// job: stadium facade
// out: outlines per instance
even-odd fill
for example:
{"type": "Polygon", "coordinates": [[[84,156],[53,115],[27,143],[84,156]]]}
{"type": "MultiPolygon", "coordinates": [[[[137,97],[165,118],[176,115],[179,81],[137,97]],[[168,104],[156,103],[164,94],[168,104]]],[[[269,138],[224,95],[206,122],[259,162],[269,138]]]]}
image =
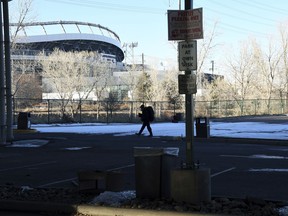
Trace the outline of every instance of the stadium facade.
{"type": "MultiPolygon", "coordinates": [[[[48,22],[42,22],[24,23],[20,25],[17,23],[10,23],[11,35],[16,37],[11,39],[12,43],[11,56],[12,61],[16,62],[18,61],[26,63],[25,70],[17,65],[13,69],[15,74],[21,74],[22,77],[30,73],[29,78],[25,79],[31,79],[31,74],[34,74],[34,82],[39,83],[39,87],[46,83],[41,74],[41,67],[37,68],[37,64],[33,64],[37,58],[38,54],[44,51],[48,55],[56,49],[68,52],[73,51],[91,51],[100,53],[102,57],[102,61],[108,62],[112,72],[125,70],[125,66],[123,62],[125,54],[121,46],[120,37],[113,31],[108,28],[98,24],[74,21],[52,21],[48,22]]],[[[27,97],[27,92],[29,89],[22,88],[22,92],[17,92],[16,97],[27,97]]],[[[43,89],[39,88],[35,97],[38,98],[43,98],[43,89]]]]}
{"type": "Polygon", "coordinates": [[[121,46],[121,42],[119,36],[113,31],[108,28],[101,25],[86,22],[70,21],[53,21],[49,22],[40,22],[24,23],[20,25],[17,23],[10,23],[11,30],[18,31],[17,36],[13,41],[15,49],[12,49],[12,59],[22,58],[32,59],[39,53],[43,51],[50,53],[57,48],[64,51],[94,51],[100,53],[105,61],[109,61],[114,70],[120,70],[123,68],[124,52],[121,46]]]}

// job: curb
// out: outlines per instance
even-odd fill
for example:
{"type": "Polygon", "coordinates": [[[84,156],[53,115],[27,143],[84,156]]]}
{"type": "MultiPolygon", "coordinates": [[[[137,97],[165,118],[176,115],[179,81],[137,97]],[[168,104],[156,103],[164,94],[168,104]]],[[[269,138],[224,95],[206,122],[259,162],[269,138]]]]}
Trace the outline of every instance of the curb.
{"type": "Polygon", "coordinates": [[[126,216],[219,216],[219,214],[209,214],[188,212],[184,213],[184,212],[163,211],[139,209],[134,209],[110,207],[97,206],[89,205],[74,205],[43,202],[26,201],[4,200],[0,200],[0,210],[11,211],[16,212],[26,212],[34,213],[38,212],[70,214],[70,215],[79,213],[84,215],[86,214],[92,216],[113,216],[117,215],[126,216]]]}
{"type": "Polygon", "coordinates": [[[39,132],[35,129],[13,129],[13,133],[18,134],[25,134],[35,133],[39,132]]]}
{"type": "Polygon", "coordinates": [[[152,210],[136,209],[114,208],[116,207],[101,207],[86,205],[81,205],[77,207],[77,211],[78,213],[87,214],[93,216],[113,216],[117,215],[126,216],[203,216],[207,215],[212,216],[219,216],[219,213],[218,215],[214,214],[210,214],[198,213],[188,212],[184,213],[184,212],[163,211],[152,210]]]}
{"type": "Polygon", "coordinates": [[[77,206],[73,205],[65,204],[51,203],[32,201],[27,201],[7,200],[0,200],[0,209],[3,210],[13,211],[24,212],[58,212],[70,214],[73,213],[77,213],[77,206]]]}
{"type": "Polygon", "coordinates": [[[209,143],[207,142],[214,143],[221,143],[219,142],[226,143],[236,143],[240,144],[242,143],[246,144],[250,144],[269,145],[288,145],[288,140],[272,139],[267,139],[249,138],[237,138],[223,137],[219,137],[201,138],[195,137],[195,141],[200,142],[204,142],[209,143]]]}

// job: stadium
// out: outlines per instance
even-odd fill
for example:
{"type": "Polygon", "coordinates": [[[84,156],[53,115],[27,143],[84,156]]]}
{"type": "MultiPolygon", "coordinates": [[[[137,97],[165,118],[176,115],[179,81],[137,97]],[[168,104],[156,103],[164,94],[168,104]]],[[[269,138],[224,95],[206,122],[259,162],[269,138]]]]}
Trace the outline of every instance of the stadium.
{"type": "Polygon", "coordinates": [[[65,51],[96,51],[101,54],[104,60],[113,63],[115,69],[121,70],[123,66],[124,53],[121,47],[121,42],[119,36],[113,31],[108,28],[98,24],[74,21],[53,21],[49,22],[40,22],[24,23],[20,25],[17,23],[10,23],[10,27],[16,36],[13,42],[15,49],[12,49],[12,59],[22,58],[28,58],[30,59],[38,53],[44,51],[50,53],[56,48],[65,51]]]}

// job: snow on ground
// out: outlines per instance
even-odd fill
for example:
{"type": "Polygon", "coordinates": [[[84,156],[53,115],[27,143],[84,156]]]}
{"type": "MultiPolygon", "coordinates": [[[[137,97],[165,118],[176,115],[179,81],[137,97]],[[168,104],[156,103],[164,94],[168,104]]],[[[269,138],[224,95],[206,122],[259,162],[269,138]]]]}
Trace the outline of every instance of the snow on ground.
{"type": "MultiPolygon", "coordinates": [[[[210,136],[217,137],[249,138],[274,139],[279,139],[284,140],[288,139],[288,125],[284,124],[271,124],[255,122],[239,122],[235,123],[219,122],[210,122],[210,136]]],[[[132,135],[138,132],[142,124],[129,124],[125,123],[121,124],[120,123],[102,124],[98,123],[92,124],[86,124],[52,124],[48,125],[46,124],[32,125],[32,129],[36,129],[40,132],[45,133],[51,132],[58,133],[103,134],[115,134],[115,136],[123,136],[132,135]]],[[[151,126],[152,127],[154,136],[170,136],[185,137],[185,123],[181,122],[182,123],[152,123],[151,126]]],[[[146,128],[143,134],[148,135],[146,128]]],[[[196,129],[194,126],[194,134],[196,134],[196,129]]]]}

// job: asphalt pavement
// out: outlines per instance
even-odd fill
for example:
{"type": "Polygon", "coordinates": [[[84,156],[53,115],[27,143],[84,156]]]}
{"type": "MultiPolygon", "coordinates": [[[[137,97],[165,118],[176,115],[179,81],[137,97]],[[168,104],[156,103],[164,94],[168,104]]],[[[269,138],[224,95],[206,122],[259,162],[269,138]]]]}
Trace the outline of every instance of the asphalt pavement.
{"type": "MultiPolygon", "coordinates": [[[[18,147],[2,146],[0,154],[0,170],[1,176],[0,185],[28,186],[33,188],[42,187],[77,187],[78,177],[79,172],[88,170],[111,171],[118,170],[129,174],[122,189],[135,190],[135,167],[134,147],[170,147],[179,148],[179,167],[186,159],[186,142],[179,137],[175,137],[115,136],[111,134],[102,135],[88,134],[53,133],[29,133],[21,131],[15,132],[15,143],[19,143],[18,147]],[[24,145],[31,142],[41,147],[24,147],[24,145]]],[[[194,157],[201,167],[209,168],[211,172],[211,196],[238,197],[254,196],[270,200],[287,200],[288,188],[286,184],[288,176],[288,141],[281,140],[241,139],[220,137],[210,137],[209,139],[201,138],[194,138],[194,157]]],[[[245,121],[262,121],[268,123],[277,123],[281,124],[288,123],[288,118],[284,116],[268,117],[259,118],[247,117],[245,121]]],[[[231,118],[226,121],[244,121],[243,118],[231,118]]]]}

